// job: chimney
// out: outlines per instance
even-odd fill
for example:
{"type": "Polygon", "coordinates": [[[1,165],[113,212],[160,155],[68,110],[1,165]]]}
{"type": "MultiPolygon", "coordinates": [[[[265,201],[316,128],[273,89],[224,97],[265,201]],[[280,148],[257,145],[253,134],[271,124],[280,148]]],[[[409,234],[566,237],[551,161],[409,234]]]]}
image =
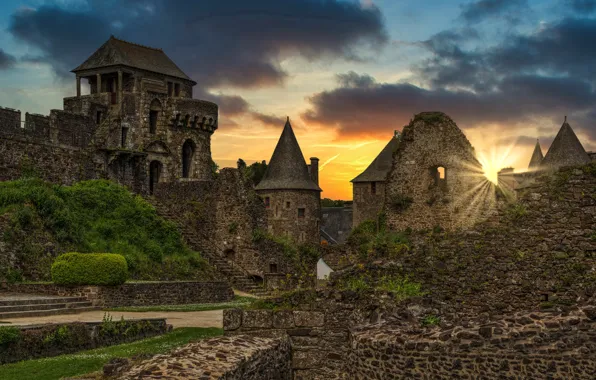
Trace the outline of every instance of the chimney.
{"type": "Polygon", "coordinates": [[[311,162],[309,166],[309,170],[311,179],[318,185],[319,185],[319,177],[318,173],[319,171],[318,167],[319,159],[315,157],[311,157],[310,160],[311,162]]]}

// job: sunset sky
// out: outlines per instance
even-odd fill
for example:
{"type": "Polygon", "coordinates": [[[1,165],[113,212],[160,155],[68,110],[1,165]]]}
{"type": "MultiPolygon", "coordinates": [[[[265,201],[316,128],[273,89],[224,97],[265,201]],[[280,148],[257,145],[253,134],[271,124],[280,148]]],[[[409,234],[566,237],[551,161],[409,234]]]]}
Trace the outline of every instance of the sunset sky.
{"type": "Polygon", "coordinates": [[[351,179],[364,170],[396,131],[402,129],[416,112],[440,110],[450,115],[465,132],[489,173],[510,165],[521,171],[526,168],[537,137],[545,153],[566,116],[586,150],[596,150],[596,0],[490,0],[468,1],[430,0],[210,0],[192,1],[170,0],[1,0],[0,5],[0,106],[46,114],[53,108],[62,108],[62,97],[74,95],[75,81],[71,71],[112,35],[126,40],[163,49],[196,82],[195,97],[216,101],[220,107],[219,130],[213,135],[212,150],[214,160],[221,166],[235,166],[239,157],[248,163],[269,159],[288,115],[306,158],[320,157],[322,197],[351,199],[351,179]]]}

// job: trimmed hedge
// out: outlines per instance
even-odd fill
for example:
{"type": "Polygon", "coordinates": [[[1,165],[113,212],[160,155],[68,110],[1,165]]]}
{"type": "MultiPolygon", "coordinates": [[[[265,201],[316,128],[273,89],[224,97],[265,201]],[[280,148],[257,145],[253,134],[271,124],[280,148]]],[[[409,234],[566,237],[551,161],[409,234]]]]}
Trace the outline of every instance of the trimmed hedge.
{"type": "Polygon", "coordinates": [[[73,252],[64,254],[57,257],[52,266],[51,273],[53,282],[58,285],[119,285],[124,283],[128,277],[128,269],[126,260],[123,256],[118,254],[98,253],[77,253],[73,252]]]}

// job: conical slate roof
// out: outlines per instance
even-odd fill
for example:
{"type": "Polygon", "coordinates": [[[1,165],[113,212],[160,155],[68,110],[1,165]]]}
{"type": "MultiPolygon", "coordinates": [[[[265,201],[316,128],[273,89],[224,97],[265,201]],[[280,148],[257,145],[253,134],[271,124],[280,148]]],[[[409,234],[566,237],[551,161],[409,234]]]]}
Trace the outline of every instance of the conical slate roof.
{"type": "Polygon", "coordinates": [[[391,169],[394,151],[396,150],[399,142],[399,137],[395,134],[379,154],[366,169],[361,174],[354,178],[351,182],[385,182],[387,174],[391,169]]]}
{"type": "Polygon", "coordinates": [[[112,37],[108,40],[83,63],[72,71],[74,73],[82,71],[104,67],[120,65],[149,71],[187,80],[192,81],[162,50],[132,43],[112,37]]]}
{"type": "Polygon", "coordinates": [[[563,166],[570,166],[586,164],[591,161],[589,155],[588,155],[566,119],[550,147],[542,162],[541,167],[556,168],[563,166]]]}
{"type": "Polygon", "coordinates": [[[280,189],[287,190],[306,190],[321,191],[320,187],[311,179],[305,160],[288,118],[263,178],[256,187],[256,190],[276,190],[280,189]]]}
{"type": "Polygon", "coordinates": [[[529,165],[529,169],[531,170],[535,170],[539,168],[541,164],[544,157],[542,151],[539,141],[537,140],[529,165]]]}

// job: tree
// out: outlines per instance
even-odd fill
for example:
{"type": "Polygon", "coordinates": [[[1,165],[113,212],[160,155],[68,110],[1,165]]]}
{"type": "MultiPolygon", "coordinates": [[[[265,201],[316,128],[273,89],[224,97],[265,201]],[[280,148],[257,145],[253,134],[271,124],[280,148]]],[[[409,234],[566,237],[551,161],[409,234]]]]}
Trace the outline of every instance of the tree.
{"type": "Polygon", "coordinates": [[[267,169],[267,165],[266,161],[259,162],[255,162],[249,166],[246,166],[245,161],[241,159],[238,160],[239,165],[239,169],[241,168],[241,164],[244,164],[243,170],[246,177],[251,180],[254,186],[258,185],[258,184],[262,179],[267,169]]]}
{"type": "Polygon", "coordinates": [[[345,201],[341,200],[334,200],[327,198],[323,198],[321,201],[321,206],[324,207],[344,207],[344,205],[345,201]]]}

